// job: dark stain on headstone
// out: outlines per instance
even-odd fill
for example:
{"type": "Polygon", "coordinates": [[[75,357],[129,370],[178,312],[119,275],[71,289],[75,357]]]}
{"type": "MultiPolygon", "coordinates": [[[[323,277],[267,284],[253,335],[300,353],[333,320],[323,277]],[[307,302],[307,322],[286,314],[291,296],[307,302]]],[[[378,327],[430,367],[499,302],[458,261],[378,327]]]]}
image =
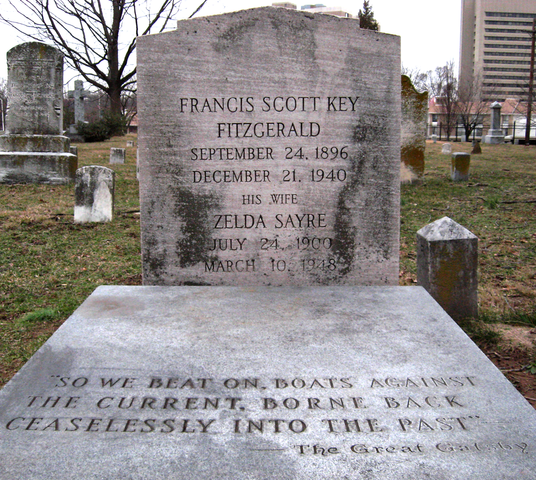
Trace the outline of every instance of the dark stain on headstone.
{"type": "Polygon", "coordinates": [[[297,63],[305,67],[309,70],[313,68],[318,73],[316,66],[316,59],[317,43],[315,37],[315,33],[312,27],[314,24],[309,17],[300,18],[299,20],[295,18],[285,18],[279,15],[275,15],[270,19],[272,27],[276,32],[276,37],[279,54],[293,57],[297,63]],[[303,48],[305,44],[306,48],[303,48]]]}
{"type": "Polygon", "coordinates": [[[175,202],[174,213],[177,217],[183,219],[184,223],[181,227],[181,232],[184,236],[176,242],[176,253],[179,259],[179,264],[181,268],[189,267],[201,262],[210,260],[210,256],[207,252],[207,246],[212,238],[212,228],[209,226],[212,224],[211,213],[219,204],[216,195],[211,195],[196,193],[187,188],[178,188],[174,189],[173,196],[175,202]]]}
{"type": "Polygon", "coordinates": [[[258,20],[255,18],[245,21],[241,21],[229,28],[217,37],[217,41],[212,44],[215,51],[219,53],[224,53],[225,51],[240,50],[243,46],[248,44],[247,39],[248,33],[252,32],[258,20]]]}

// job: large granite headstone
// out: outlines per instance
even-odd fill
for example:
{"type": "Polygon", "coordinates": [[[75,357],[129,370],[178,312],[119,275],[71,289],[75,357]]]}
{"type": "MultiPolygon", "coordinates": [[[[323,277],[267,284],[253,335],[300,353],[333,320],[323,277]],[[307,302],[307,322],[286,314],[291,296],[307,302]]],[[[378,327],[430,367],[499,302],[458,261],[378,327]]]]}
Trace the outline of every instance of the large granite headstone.
{"type": "Polygon", "coordinates": [[[313,479],[386,480],[533,480],[536,470],[536,411],[421,287],[108,287],[99,287],[0,393],[0,478],[12,480],[118,480],[309,480],[313,479]]]}
{"type": "Polygon", "coordinates": [[[402,75],[402,107],[401,138],[401,179],[402,183],[416,183],[420,181],[424,178],[425,163],[424,157],[426,145],[426,138],[428,114],[428,92],[418,92],[413,85],[410,78],[406,75],[402,75]]]}
{"type": "Polygon", "coordinates": [[[8,80],[7,86],[8,106],[6,118],[6,135],[0,136],[0,183],[37,183],[60,184],[73,182],[77,166],[77,157],[69,151],[70,140],[62,135],[63,113],[63,55],[56,48],[37,42],[31,42],[16,46],[7,52],[8,80]]]}
{"type": "Polygon", "coordinates": [[[143,282],[148,285],[320,285],[397,284],[399,249],[400,94],[400,38],[359,28],[358,20],[270,7],[178,22],[177,30],[137,39],[140,190],[142,221],[143,282]]]}

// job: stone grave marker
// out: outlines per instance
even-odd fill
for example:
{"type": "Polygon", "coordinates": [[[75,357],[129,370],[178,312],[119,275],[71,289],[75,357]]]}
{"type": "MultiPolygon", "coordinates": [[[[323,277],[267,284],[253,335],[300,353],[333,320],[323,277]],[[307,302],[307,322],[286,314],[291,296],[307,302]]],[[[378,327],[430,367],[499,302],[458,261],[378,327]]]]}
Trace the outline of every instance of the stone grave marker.
{"type": "Polygon", "coordinates": [[[477,141],[473,141],[471,154],[482,154],[482,151],[480,141],[476,140],[477,141]]]}
{"type": "Polygon", "coordinates": [[[536,471],[536,412],[422,287],[207,287],[109,286],[98,288],[1,392],[0,397],[0,478],[12,480],[148,479],[213,480],[261,479],[308,480],[358,479],[379,480],[516,480],[533,478],[536,471]]]}
{"type": "Polygon", "coordinates": [[[74,101],[74,114],[75,126],[80,122],[85,122],[85,105],[84,101],[86,97],[89,92],[85,91],[83,87],[83,80],[76,80],[74,83],[75,89],[73,93],[74,101]]]}
{"type": "Polygon", "coordinates": [[[478,238],[471,232],[448,217],[444,217],[424,227],[417,232],[417,277],[419,285],[423,286],[450,316],[458,321],[467,318],[477,318],[478,311],[478,238]]]}
{"type": "Polygon", "coordinates": [[[124,164],[125,162],[125,158],[126,152],[125,148],[113,148],[113,146],[110,150],[110,158],[109,160],[110,164],[124,164]]]}
{"type": "Polygon", "coordinates": [[[108,168],[100,166],[85,166],[76,171],[74,219],[75,223],[104,222],[112,222],[114,203],[115,177],[115,172],[108,168]]]}
{"type": "Polygon", "coordinates": [[[424,158],[426,143],[427,120],[428,114],[428,92],[417,92],[409,77],[402,75],[402,111],[401,134],[401,156],[402,166],[401,179],[403,183],[415,183],[423,180],[424,175],[425,163],[424,158]]]}
{"type": "Polygon", "coordinates": [[[461,181],[468,181],[470,174],[470,164],[471,156],[469,153],[461,152],[456,152],[452,154],[451,163],[451,179],[456,182],[461,181]]]}
{"type": "Polygon", "coordinates": [[[444,143],[442,147],[442,154],[446,154],[450,155],[452,152],[452,145],[449,143],[444,143]]]}
{"type": "Polygon", "coordinates": [[[500,144],[504,143],[505,135],[501,127],[501,112],[502,106],[499,102],[495,102],[490,106],[491,110],[491,123],[490,128],[487,135],[483,137],[483,142],[489,144],[500,144]]]}
{"type": "Polygon", "coordinates": [[[398,38],[357,28],[358,21],[283,9],[261,9],[181,22],[177,31],[138,39],[140,128],[140,166],[145,283],[247,283],[247,286],[103,286],[98,288],[0,392],[0,479],[71,480],[83,478],[147,480],[358,479],[517,480],[530,477],[536,469],[536,412],[422,287],[397,287],[400,90],[398,38]],[[205,271],[207,261],[233,265],[234,272],[205,271]],[[361,282],[394,286],[355,286],[361,282]]]}
{"type": "Polygon", "coordinates": [[[355,285],[359,284],[396,285],[398,281],[399,233],[400,107],[400,38],[359,28],[355,20],[270,7],[178,22],[177,30],[137,39],[140,190],[142,225],[143,282],[147,285],[355,285]]]}
{"type": "Polygon", "coordinates": [[[62,135],[63,111],[63,55],[56,48],[37,42],[30,42],[13,47],[7,54],[8,78],[8,108],[6,118],[6,134],[0,137],[0,183],[39,183],[62,184],[74,181],[78,158],[69,151],[70,140],[62,135]]]}
{"type": "Polygon", "coordinates": [[[75,80],[74,85],[74,90],[68,92],[69,98],[73,98],[74,108],[74,123],[69,126],[69,133],[71,138],[79,139],[83,141],[82,137],[78,136],[78,131],[77,127],[79,123],[85,123],[85,101],[90,92],[84,89],[82,80],[75,80]]]}

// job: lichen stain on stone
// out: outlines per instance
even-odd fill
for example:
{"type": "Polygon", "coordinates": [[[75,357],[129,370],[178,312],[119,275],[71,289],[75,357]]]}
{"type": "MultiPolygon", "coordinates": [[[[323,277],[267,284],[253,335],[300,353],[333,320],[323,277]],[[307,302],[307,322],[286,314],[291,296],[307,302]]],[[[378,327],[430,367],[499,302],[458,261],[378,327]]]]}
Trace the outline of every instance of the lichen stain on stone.
{"type": "Polygon", "coordinates": [[[467,284],[460,281],[460,276],[463,276],[465,265],[463,255],[461,251],[453,248],[451,241],[448,245],[443,246],[441,252],[434,252],[439,263],[433,283],[435,284],[435,297],[439,304],[452,316],[457,317],[452,310],[461,295],[457,290],[457,286],[467,284]]]}
{"type": "Polygon", "coordinates": [[[94,202],[94,194],[96,190],[98,178],[92,175],[88,172],[81,172],[77,175],[80,179],[81,184],[79,188],[75,188],[75,204],[79,206],[84,206],[91,207],[94,202]]]}
{"type": "Polygon", "coordinates": [[[174,215],[184,221],[181,227],[182,237],[176,241],[176,253],[179,259],[179,264],[181,268],[185,268],[196,265],[200,262],[213,260],[207,252],[207,246],[210,242],[212,235],[210,212],[219,206],[218,198],[214,195],[202,194],[199,193],[195,194],[190,190],[186,188],[177,188],[172,192],[172,197],[174,201],[174,215]]]}
{"type": "Polygon", "coordinates": [[[353,142],[358,144],[361,143],[371,142],[372,140],[377,141],[378,139],[385,138],[387,133],[385,124],[379,117],[371,117],[365,119],[353,128],[353,134],[352,138],[353,142]]]}
{"type": "Polygon", "coordinates": [[[234,25],[230,26],[227,30],[219,35],[216,41],[212,43],[214,50],[219,53],[224,53],[231,50],[240,50],[242,46],[248,44],[247,39],[247,34],[253,31],[259,19],[254,18],[247,20],[243,20],[234,25]]]}
{"type": "Polygon", "coordinates": [[[470,169],[470,156],[462,156],[464,157],[458,156],[460,157],[452,157],[452,170],[463,176],[468,176],[470,169]]]}
{"type": "Polygon", "coordinates": [[[408,76],[402,75],[401,80],[401,110],[402,114],[401,133],[401,160],[406,166],[410,167],[412,172],[420,178],[424,177],[424,171],[425,167],[424,156],[426,144],[426,137],[428,106],[428,92],[418,93],[408,76]]]}
{"type": "MultiPolygon", "coordinates": [[[[166,249],[161,247],[159,243],[158,235],[154,233],[154,229],[142,228],[142,254],[143,260],[142,264],[143,270],[143,282],[146,286],[147,284],[156,285],[164,285],[165,282],[163,277],[166,271],[166,263],[167,253],[166,249]]],[[[143,213],[145,218],[152,218],[155,211],[155,199],[150,199],[147,203],[143,213]]]]}
{"type": "Polygon", "coordinates": [[[424,149],[419,146],[411,145],[406,144],[401,146],[401,159],[404,164],[411,169],[411,171],[419,177],[422,178],[424,175],[425,164],[424,159],[424,149]]]}
{"type": "Polygon", "coordinates": [[[338,265],[340,265],[339,272],[341,276],[348,275],[352,270],[356,248],[356,227],[352,226],[351,222],[352,214],[352,203],[354,200],[354,192],[359,191],[359,187],[363,186],[365,181],[365,171],[366,157],[362,155],[350,160],[350,165],[352,174],[348,183],[343,187],[339,193],[334,224],[334,237],[333,254],[336,256],[338,265]]]}
{"type": "Polygon", "coordinates": [[[315,36],[315,32],[307,18],[293,19],[288,20],[277,16],[271,17],[271,24],[276,33],[277,46],[280,54],[294,58],[296,62],[304,66],[308,69],[314,68],[316,72],[316,58],[317,44],[315,36]]]}

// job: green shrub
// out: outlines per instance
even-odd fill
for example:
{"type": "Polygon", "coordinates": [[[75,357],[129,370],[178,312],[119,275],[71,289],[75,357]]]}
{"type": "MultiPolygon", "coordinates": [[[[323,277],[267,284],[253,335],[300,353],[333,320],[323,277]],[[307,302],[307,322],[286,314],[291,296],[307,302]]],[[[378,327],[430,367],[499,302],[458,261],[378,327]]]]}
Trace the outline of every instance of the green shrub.
{"type": "Polygon", "coordinates": [[[77,126],[78,134],[83,138],[85,142],[99,142],[107,140],[114,136],[120,136],[125,135],[127,128],[127,120],[125,116],[107,113],[100,119],[94,122],[84,123],[79,122],[77,126]]]}

